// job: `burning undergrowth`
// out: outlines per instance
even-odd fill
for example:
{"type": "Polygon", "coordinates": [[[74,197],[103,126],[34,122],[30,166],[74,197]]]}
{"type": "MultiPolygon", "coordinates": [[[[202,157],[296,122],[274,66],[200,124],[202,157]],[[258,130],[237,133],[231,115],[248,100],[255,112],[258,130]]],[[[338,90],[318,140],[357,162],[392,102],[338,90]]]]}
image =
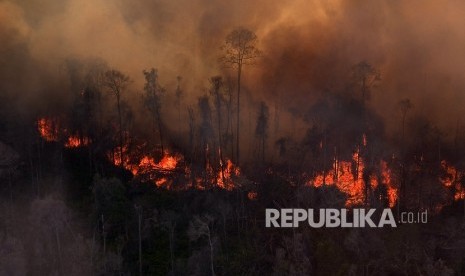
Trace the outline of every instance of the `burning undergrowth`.
{"type": "MultiPolygon", "coordinates": [[[[226,159],[214,166],[207,161],[204,168],[202,168],[192,162],[188,162],[181,153],[166,150],[162,153],[154,147],[145,142],[130,136],[130,134],[125,133],[125,141],[123,147],[117,146],[105,153],[105,158],[115,166],[123,168],[131,173],[135,179],[144,182],[150,182],[159,187],[174,190],[182,190],[193,188],[202,190],[215,187],[228,190],[232,190],[239,186],[233,182],[241,175],[240,170],[230,159],[226,159]]],[[[63,147],[68,149],[88,147],[92,147],[92,142],[90,138],[70,134],[60,121],[55,118],[44,117],[37,120],[37,129],[40,136],[45,142],[56,142],[61,143],[63,147]]]]}

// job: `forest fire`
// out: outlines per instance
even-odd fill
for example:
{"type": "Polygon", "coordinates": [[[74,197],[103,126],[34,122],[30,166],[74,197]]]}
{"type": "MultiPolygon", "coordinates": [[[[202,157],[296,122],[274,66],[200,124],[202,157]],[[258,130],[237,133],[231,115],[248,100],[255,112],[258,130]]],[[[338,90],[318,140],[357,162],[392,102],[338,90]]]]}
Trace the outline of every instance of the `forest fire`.
{"type": "Polygon", "coordinates": [[[234,184],[231,177],[234,176],[238,176],[240,173],[240,169],[233,164],[231,160],[227,159],[226,166],[222,171],[218,172],[217,181],[217,185],[222,188],[227,190],[231,190],[234,188],[234,184]]]}
{"type": "MultiPolygon", "coordinates": [[[[180,154],[171,154],[166,150],[162,157],[158,163],[152,155],[143,154],[139,156],[138,153],[129,151],[130,146],[126,143],[121,150],[119,145],[105,155],[116,167],[122,166],[129,171],[135,176],[142,176],[146,179],[153,182],[157,187],[162,187],[170,189],[171,183],[169,176],[179,165],[183,158],[180,154]]],[[[211,166],[206,169],[211,172],[206,174],[212,177],[196,177],[188,187],[204,190],[208,185],[212,186],[216,185],[221,188],[230,191],[234,189],[235,185],[233,179],[240,174],[240,169],[234,165],[232,161],[228,159],[225,163],[224,167],[215,175],[211,166]]],[[[59,141],[58,137],[62,136],[66,137],[64,145],[67,148],[75,148],[90,145],[90,140],[86,137],[82,137],[71,135],[68,136],[66,129],[60,130],[58,121],[46,118],[42,118],[37,121],[37,125],[40,136],[45,140],[49,142],[55,142],[59,141]]],[[[191,169],[186,165],[185,174],[186,179],[190,179],[191,169]]]]}
{"type": "MultiPolygon", "coordinates": [[[[391,208],[397,203],[398,189],[393,180],[392,172],[386,161],[381,160],[376,168],[369,172],[366,171],[366,164],[358,148],[352,155],[351,161],[334,159],[331,169],[319,173],[306,182],[315,187],[320,187],[324,185],[334,185],[348,197],[345,206],[350,207],[366,204],[374,196],[374,192],[381,184],[385,187],[388,204],[391,208]],[[369,182],[368,188],[365,182],[369,182]]],[[[151,154],[132,153],[129,149],[130,145],[124,145],[121,151],[118,146],[106,154],[107,158],[116,166],[122,166],[136,176],[142,176],[142,178],[152,182],[158,187],[170,189],[173,181],[171,176],[184,158],[179,154],[170,154],[167,150],[158,162],[151,154]],[[122,153],[124,161],[121,160],[122,153]]],[[[182,164],[185,168],[182,173],[189,183],[184,188],[193,188],[202,190],[215,186],[230,191],[235,188],[234,177],[240,176],[240,170],[229,158],[224,163],[220,162],[217,171],[208,163],[203,176],[199,175],[192,176],[192,170],[189,165],[182,164]]],[[[67,129],[60,129],[60,122],[55,119],[43,117],[37,120],[37,128],[40,135],[45,141],[52,142],[64,141],[65,148],[76,148],[89,145],[91,141],[86,137],[81,137],[77,135],[69,135],[67,129]]],[[[462,174],[444,159],[440,165],[442,173],[438,179],[443,186],[453,189],[454,200],[465,199],[465,192],[460,183],[462,174]]],[[[367,145],[367,136],[363,135],[361,144],[365,149],[367,145]]],[[[251,200],[256,198],[256,194],[248,195],[251,200]]],[[[320,149],[324,145],[320,143],[320,149]]]]}
{"type": "Polygon", "coordinates": [[[89,143],[89,139],[85,137],[84,138],[80,138],[75,136],[70,136],[65,144],[65,147],[70,148],[75,148],[88,145],[89,143]]]}
{"type": "MultiPolygon", "coordinates": [[[[335,185],[343,193],[347,194],[348,198],[346,202],[346,206],[349,207],[363,204],[365,201],[366,187],[369,192],[372,191],[378,187],[379,183],[379,176],[373,173],[369,177],[369,187],[366,186],[364,178],[365,164],[363,159],[357,151],[353,155],[351,161],[340,161],[335,159],[331,170],[319,174],[306,183],[309,185],[313,185],[315,187],[320,187],[323,185],[335,185]]],[[[387,194],[390,208],[394,206],[397,198],[397,191],[393,186],[391,182],[391,173],[386,162],[381,161],[380,167],[381,173],[381,183],[387,187],[387,194]]]]}
{"type": "MultiPolygon", "coordinates": [[[[163,187],[169,189],[171,183],[169,175],[173,173],[183,159],[183,156],[179,154],[171,154],[166,150],[163,156],[158,162],[149,154],[143,154],[139,156],[138,153],[129,151],[130,146],[126,143],[121,150],[119,146],[106,153],[106,158],[116,166],[122,166],[129,171],[135,176],[143,176],[154,183],[157,187],[163,187]]],[[[231,162],[228,158],[224,165],[220,164],[220,169],[215,176],[214,171],[211,165],[207,165],[207,177],[195,177],[187,187],[204,190],[208,186],[217,186],[226,190],[233,190],[235,186],[233,178],[240,175],[240,169],[231,162]]],[[[67,136],[67,129],[60,129],[57,120],[46,118],[40,118],[37,122],[38,132],[43,139],[49,142],[59,142],[59,136],[67,137],[63,145],[67,148],[75,148],[90,145],[91,141],[86,137],[82,137],[71,135],[67,136]]],[[[183,173],[187,179],[192,179],[191,175],[192,171],[190,167],[186,165],[183,173]]]]}
{"type": "Polygon", "coordinates": [[[37,120],[37,125],[38,131],[40,135],[45,141],[50,142],[56,142],[60,140],[60,137],[67,137],[64,146],[68,148],[75,148],[88,145],[90,140],[86,137],[81,137],[73,135],[68,135],[67,129],[60,129],[60,124],[58,120],[44,117],[37,120]]]}
{"type": "Polygon", "coordinates": [[[442,160],[441,163],[441,168],[443,171],[442,175],[439,177],[439,181],[446,187],[454,189],[453,190],[454,196],[454,200],[457,200],[456,201],[465,199],[465,191],[461,184],[462,180],[463,174],[453,166],[449,164],[446,160],[442,160]]]}
{"type": "Polygon", "coordinates": [[[397,200],[397,196],[398,191],[394,186],[392,182],[391,173],[391,171],[386,161],[382,160],[381,163],[381,171],[382,183],[386,184],[387,190],[387,194],[389,201],[389,207],[393,207],[397,200]]]}
{"type": "MultiPolygon", "coordinates": [[[[167,151],[165,154],[161,160],[157,163],[152,157],[148,156],[143,156],[138,163],[139,164],[133,165],[129,164],[125,164],[126,169],[130,170],[135,176],[140,173],[149,171],[153,170],[157,170],[168,171],[176,169],[177,163],[183,158],[179,155],[175,156],[171,156],[167,151]]],[[[162,184],[158,185],[157,181],[157,187],[162,184]]]]}
{"type": "Polygon", "coordinates": [[[37,127],[40,135],[46,142],[58,141],[59,132],[58,131],[58,126],[56,121],[49,118],[40,118],[37,122],[37,127]]]}

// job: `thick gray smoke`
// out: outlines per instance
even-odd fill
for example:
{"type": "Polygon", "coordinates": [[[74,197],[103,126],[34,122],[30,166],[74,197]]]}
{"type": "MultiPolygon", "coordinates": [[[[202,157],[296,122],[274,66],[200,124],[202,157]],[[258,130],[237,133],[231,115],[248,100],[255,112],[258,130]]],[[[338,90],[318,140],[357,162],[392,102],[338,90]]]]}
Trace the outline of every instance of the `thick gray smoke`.
{"type": "Polygon", "coordinates": [[[436,118],[436,123],[445,126],[455,125],[457,116],[463,112],[465,83],[464,72],[465,56],[462,52],[465,47],[465,3],[458,1],[443,3],[436,1],[310,1],[300,0],[278,1],[260,1],[162,0],[118,0],[114,1],[98,0],[91,1],[73,0],[56,1],[50,0],[2,0],[0,7],[0,93],[19,94],[24,103],[37,103],[47,93],[64,93],[67,81],[63,68],[64,60],[71,58],[79,59],[98,58],[133,77],[135,90],[141,90],[143,80],[142,69],[153,67],[159,68],[161,82],[171,89],[175,86],[177,74],[183,76],[184,88],[191,100],[204,93],[210,76],[225,72],[218,63],[220,48],[226,34],[235,26],[244,26],[256,32],[264,56],[256,66],[244,69],[244,85],[255,103],[266,96],[271,106],[273,100],[282,102],[285,106],[304,110],[303,102],[309,101],[323,91],[343,89],[353,64],[365,60],[381,71],[382,80],[373,90],[371,105],[379,110],[394,126],[399,117],[397,103],[401,98],[410,98],[415,106],[415,112],[431,114],[436,118]]]}

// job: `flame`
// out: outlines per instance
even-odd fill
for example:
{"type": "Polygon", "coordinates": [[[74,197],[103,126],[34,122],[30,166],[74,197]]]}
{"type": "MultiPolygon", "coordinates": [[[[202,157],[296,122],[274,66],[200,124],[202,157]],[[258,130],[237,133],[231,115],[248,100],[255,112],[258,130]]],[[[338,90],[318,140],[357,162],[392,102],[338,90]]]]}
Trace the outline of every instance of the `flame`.
{"type": "Polygon", "coordinates": [[[82,138],[77,136],[72,135],[68,135],[67,129],[60,129],[60,124],[57,119],[47,118],[46,117],[38,119],[37,124],[37,128],[40,135],[45,141],[51,142],[55,142],[59,141],[59,137],[64,137],[68,136],[66,140],[65,147],[70,148],[74,148],[88,145],[90,142],[86,136],[82,138]]]}
{"type": "Polygon", "coordinates": [[[389,202],[389,207],[393,207],[395,204],[397,200],[398,192],[396,188],[395,188],[391,179],[391,171],[386,161],[382,160],[381,163],[381,169],[382,183],[386,184],[387,190],[387,194],[389,202]]]}
{"type": "Polygon", "coordinates": [[[232,161],[228,159],[226,163],[226,168],[223,169],[223,172],[219,171],[218,173],[217,180],[217,185],[222,188],[227,190],[231,190],[234,188],[234,184],[231,177],[234,176],[238,176],[240,173],[240,169],[236,166],[234,165],[232,161]]]}
{"type": "Polygon", "coordinates": [[[59,134],[56,120],[55,120],[48,118],[40,118],[37,122],[37,126],[40,136],[45,140],[49,142],[58,141],[59,134]]]}
{"type": "Polygon", "coordinates": [[[75,148],[88,145],[89,143],[89,139],[85,137],[83,138],[82,139],[76,136],[70,136],[65,144],[65,147],[70,148],[75,148]]]}
{"type": "Polygon", "coordinates": [[[446,160],[442,160],[441,163],[441,169],[443,170],[443,174],[439,177],[439,181],[446,187],[454,187],[455,191],[454,192],[454,200],[457,200],[456,201],[465,199],[465,191],[464,187],[462,187],[461,183],[463,174],[459,171],[453,166],[449,164],[446,160]]]}
{"type": "MultiPolygon", "coordinates": [[[[131,171],[133,175],[137,175],[141,173],[149,172],[154,171],[170,171],[176,169],[178,163],[182,158],[178,155],[173,156],[166,152],[163,157],[157,164],[153,157],[146,155],[140,158],[139,161],[134,164],[129,161],[134,158],[131,158],[128,156],[124,159],[128,161],[123,165],[127,170],[131,171]]],[[[115,165],[120,165],[120,158],[115,158],[115,165]]],[[[123,155],[125,151],[123,146],[123,155]]],[[[116,151],[117,156],[120,154],[116,151]]]]}
{"type": "MultiPolygon", "coordinates": [[[[116,166],[121,166],[132,173],[134,176],[141,175],[146,179],[153,181],[156,186],[170,188],[171,182],[169,175],[177,168],[179,163],[184,158],[179,154],[172,155],[166,152],[158,163],[150,154],[140,154],[140,150],[130,151],[129,142],[120,149],[119,145],[106,153],[106,158],[116,166]]],[[[184,188],[194,188],[203,190],[214,185],[227,190],[232,190],[235,186],[233,178],[240,175],[240,170],[231,160],[227,160],[223,165],[220,160],[220,170],[217,174],[209,162],[206,165],[206,175],[202,177],[198,176],[191,177],[191,168],[186,166],[184,172],[186,179],[192,179],[188,185],[184,188]]],[[[64,146],[68,148],[74,148],[89,145],[91,142],[89,138],[76,135],[70,135],[67,129],[61,128],[58,120],[44,117],[37,120],[37,129],[40,135],[44,140],[58,142],[60,137],[64,138],[64,146]]],[[[206,149],[208,152],[208,144],[206,149]]],[[[140,149],[140,146],[135,148],[140,149]]]]}
{"type": "Polygon", "coordinates": [[[450,165],[444,160],[442,160],[441,163],[441,168],[443,169],[444,173],[439,179],[440,183],[441,181],[443,185],[447,187],[451,187],[456,180],[457,172],[457,171],[454,167],[450,165]]]}
{"type": "Polygon", "coordinates": [[[114,165],[116,166],[120,166],[122,163],[123,161],[123,165],[126,169],[131,170],[131,169],[128,164],[129,164],[128,146],[126,145],[124,145],[122,149],[122,153],[124,157],[124,160],[122,160],[120,147],[118,146],[113,149],[115,150],[110,151],[107,155],[108,159],[112,161],[113,161],[114,165]]]}
{"type": "Polygon", "coordinates": [[[156,186],[159,187],[163,186],[168,182],[167,178],[164,177],[155,181],[156,186]]]}
{"type": "Polygon", "coordinates": [[[254,191],[249,191],[247,195],[248,199],[251,200],[256,200],[258,196],[258,193],[254,191]]]}
{"type": "MultiPolygon", "coordinates": [[[[365,183],[363,179],[363,173],[365,169],[365,164],[363,159],[357,150],[353,155],[351,161],[340,161],[335,158],[332,169],[325,173],[321,173],[317,175],[307,183],[316,187],[320,187],[323,185],[335,185],[343,193],[347,194],[348,198],[345,205],[349,207],[351,206],[363,204],[365,197],[365,183]],[[358,172],[353,172],[353,167],[357,167],[358,163],[358,172]]],[[[388,167],[386,162],[382,161],[380,165],[381,169],[381,181],[387,188],[388,198],[390,207],[393,207],[397,198],[397,191],[393,186],[391,182],[391,172],[388,167]]],[[[377,176],[373,173],[370,177],[370,184],[371,189],[375,189],[379,185],[377,176]]]]}

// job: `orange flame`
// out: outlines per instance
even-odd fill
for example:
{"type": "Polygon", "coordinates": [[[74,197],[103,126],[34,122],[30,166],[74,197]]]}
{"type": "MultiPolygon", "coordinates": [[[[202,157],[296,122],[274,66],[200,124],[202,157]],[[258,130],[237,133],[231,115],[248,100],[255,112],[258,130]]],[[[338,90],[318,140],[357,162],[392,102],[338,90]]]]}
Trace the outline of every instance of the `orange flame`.
{"type": "Polygon", "coordinates": [[[49,118],[40,118],[37,122],[37,126],[40,136],[45,140],[49,142],[58,141],[59,134],[58,131],[57,123],[56,121],[49,118]]]}
{"type": "Polygon", "coordinates": [[[439,179],[442,183],[444,186],[449,187],[456,181],[457,171],[455,168],[456,167],[451,166],[444,160],[442,160],[441,163],[441,167],[444,171],[445,173],[439,179]]]}
{"type": "Polygon", "coordinates": [[[254,191],[249,191],[251,192],[248,192],[247,196],[249,200],[256,200],[258,196],[258,193],[254,191]]]}
{"type": "Polygon", "coordinates": [[[82,139],[76,136],[70,136],[65,144],[65,147],[70,148],[75,148],[88,145],[89,143],[89,139],[85,137],[83,138],[82,139]]]}
{"type": "Polygon", "coordinates": [[[240,173],[240,169],[233,164],[231,160],[228,159],[226,163],[226,168],[223,169],[223,172],[219,171],[218,173],[217,180],[217,185],[222,188],[227,190],[231,190],[234,188],[234,184],[231,177],[234,176],[238,176],[240,173]]]}
{"type": "Polygon", "coordinates": [[[461,200],[465,199],[465,191],[464,186],[463,188],[461,184],[462,176],[463,174],[457,170],[454,166],[450,165],[447,161],[443,160],[441,162],[441,167],[443,171],[443,175],[439,176],[439,181],[446,187],[454,187],[455,191],[454,196],[454,200],[461,200]]]}
{"type": "Polygon", "coordinates": [[[396,188],[395,188],[391,179],[391,171],[386,162],[382,160],[381,163],[381,170],[382,182],[386,185],[387,189],[387,193],[389,201],[389,207],[393,207],[395,204],[397,200],[398,192],[396,188]]]}
{"type": "MultiPolygon", "coordinates": [[[[154,158],[146,155],[139,159],[139,161],[135,163],[131,163],[129,156],[124,159],[127,160],[124,166],[127,170],[131,171],[133,175],[137,175],[141,173],[159,170],[166,171],[174,170],[177,166],[178,162],[181,158],[180,156],[176,155],[177,156],[172,156],[166,153],[163,157],[159,162],[155,162],[154,158]]],[[[115,165],[120,165],[120,158],[115,158],[115,165]]],[[[117,150],[115,156],[120,157],[117,150]]],[[[123,147],[123,155],[125,151],[123,147]]]]}
{"type": "MultiPolygon", "coordinates": [[[[328,185],[335,185],[342,192],[348,195],[348,198],[346,202],[347,207],[362,204],[365,198],[365,182],[363,179],[363,173],[365,169],[365,164],[363,159],[356,151],[352,157],[352,161],[339,161],[335,159],[333,164],[333,168],[327,172],[325,176],[321,173],[316,176],[307,183],[316,187],[321,187],[323,184],[328,185]],[[358,165],[358,172],[353,172],[353,167],[358,165]]],[[[389,206],[393,207],[397,198],[397,191],[393,186],[391,182],[391,173],[386,162],[382,161],[381,166],[382,183],[386,185],[388,192],[389,206]]],[[[370,184],[371,189],[375,189],[379,184],[378,179],[374,173],[370,177],[370,184]]]]}

